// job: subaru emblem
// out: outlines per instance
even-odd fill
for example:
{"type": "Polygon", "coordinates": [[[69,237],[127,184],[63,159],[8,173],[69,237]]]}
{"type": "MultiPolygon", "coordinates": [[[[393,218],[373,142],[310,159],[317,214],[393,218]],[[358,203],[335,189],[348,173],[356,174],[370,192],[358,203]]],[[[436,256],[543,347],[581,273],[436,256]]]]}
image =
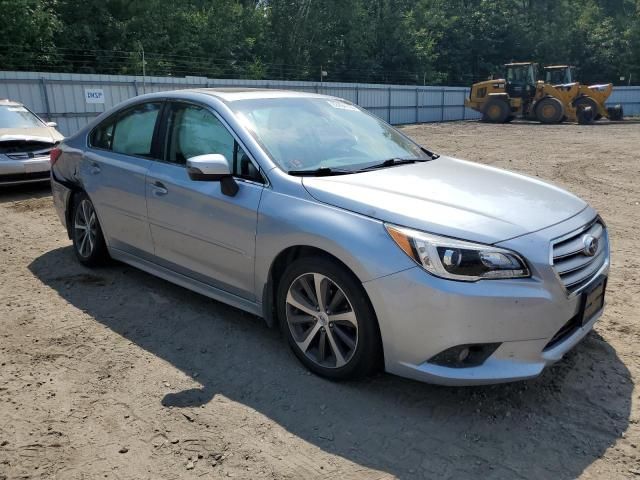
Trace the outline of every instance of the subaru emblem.
{"type": "Polygon", "coordinates": [[[598,238],[591,235],[585,235],[583,238],[583,243],[584,247],[583,251],[584,255],[591,257],[595,255],[598,249],[599,242],[598,238]]]}

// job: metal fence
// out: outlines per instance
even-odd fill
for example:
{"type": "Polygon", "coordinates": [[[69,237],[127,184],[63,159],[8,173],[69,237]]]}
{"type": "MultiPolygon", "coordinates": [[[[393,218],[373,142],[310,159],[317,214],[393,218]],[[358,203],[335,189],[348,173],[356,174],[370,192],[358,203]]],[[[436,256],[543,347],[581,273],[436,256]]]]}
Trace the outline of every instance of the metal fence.
{"type": "MultiPolygon", "coordinates": [[[[0,75],[0,98],[8,98],[22,102],[45,119],[58,122],[60,132],[68,136],[85,125],[101,112],[131,97],[145,93],[188,88],[221,87],[227,86],[273,88],[315,92],[344,98],[365,108],[392,124],[403,124],[478,119],[480,114],[464,107],[464,100],[470,89],[463,87],[408,86],[348,83],[263,80],[210,79],[203,77],[187,77],[183,78],[112,75],[75,74],[2,71],[0,75]]],[[[626,113],[640,115],[640,87],[616,87],[610,99],[610,104],[623,104],[626,113]]]]}

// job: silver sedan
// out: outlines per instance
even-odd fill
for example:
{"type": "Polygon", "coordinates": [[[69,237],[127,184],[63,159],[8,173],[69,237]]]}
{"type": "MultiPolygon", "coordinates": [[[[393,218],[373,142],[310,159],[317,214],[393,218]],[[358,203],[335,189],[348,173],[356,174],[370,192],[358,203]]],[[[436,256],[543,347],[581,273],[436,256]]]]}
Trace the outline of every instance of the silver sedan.
{"type": "Polygon", "coordinates": [[[207,89],[158,93],[134,98],[107,112],[52,151],[52,184],[56,208],[80,262],[93,268],[111,257],[210,297],[263,317],[270,326],[279,326],[296,356],[313,372],[334,379],[354,378],[382,368],[391,373],[434,383],[463,385],[511,381],[534,377],[574,346],[590,331],[603,310],[609,262],[609,244],[606,225],[592,208],[574,195],[536,179],[437,154],[417,144],[380,119],[345,100],[320,95],[271,90],[207,89]]]}
{"type": "Polygon", "coordinates": [[[55,128],[55,122],[45,122],[23,105],[10,100],[0,100],[0,185],[48,181],[50,168],[49,155],[51,150],[63,137],[55,128]]]}

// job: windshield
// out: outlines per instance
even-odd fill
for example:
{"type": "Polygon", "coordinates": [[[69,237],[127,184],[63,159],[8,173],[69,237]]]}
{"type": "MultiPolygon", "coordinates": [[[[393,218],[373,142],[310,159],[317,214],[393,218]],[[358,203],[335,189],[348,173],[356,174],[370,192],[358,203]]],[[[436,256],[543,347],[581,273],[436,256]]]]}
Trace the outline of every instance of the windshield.
{"type": "Polygon", "coordinates": [[[17,105],[0,105],[0,128],[39,128],[44,126],[40,120],[36,116],[23,106],[17,105]]]}
{"type": "Polygon", "coordinates": [[[547,70],[546,75],[546,82],[552,84],[564,84],[572,82],[571,75],[571,70],[562,68],[563,69],[551,69],[547,70]]]}
{"type": "Polygon", "coordinates": [[[355,170],[391,159],[427,159],[431,158],[417,145],[380,119],[347,102],[330,98],[273,98],[234,101],[230,106],[279,167],[285,171],[314,170],[324,168],[346,170],[355,170]]]}

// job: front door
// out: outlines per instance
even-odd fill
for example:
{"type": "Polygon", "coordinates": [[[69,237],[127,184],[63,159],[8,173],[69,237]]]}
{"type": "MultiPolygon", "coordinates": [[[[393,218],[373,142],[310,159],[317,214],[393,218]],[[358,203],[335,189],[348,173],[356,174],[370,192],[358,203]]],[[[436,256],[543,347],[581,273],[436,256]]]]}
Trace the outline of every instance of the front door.
{"type": "Polygon", "coordinates": [[[224,124],[207,108],[189,103],[174,102],[170,104],[166,114],[166,127],[164,135],[164,161],[153,163],[147,175],[147,198],[148,218],[157,262],[165,267],[249,300],[255,300],[254,285],[254,264],[257,212],[263,188],[260,175],[252,179],[243,179],[239,173],[236,179],[239,185],[239,192],[233,197],[222,194],[220,182],[190,180],[185,165],[187,159],[198,155],[215,153],[225,155],[233,172],[233,167],[249,160],[247,156],[224,124]]]}

